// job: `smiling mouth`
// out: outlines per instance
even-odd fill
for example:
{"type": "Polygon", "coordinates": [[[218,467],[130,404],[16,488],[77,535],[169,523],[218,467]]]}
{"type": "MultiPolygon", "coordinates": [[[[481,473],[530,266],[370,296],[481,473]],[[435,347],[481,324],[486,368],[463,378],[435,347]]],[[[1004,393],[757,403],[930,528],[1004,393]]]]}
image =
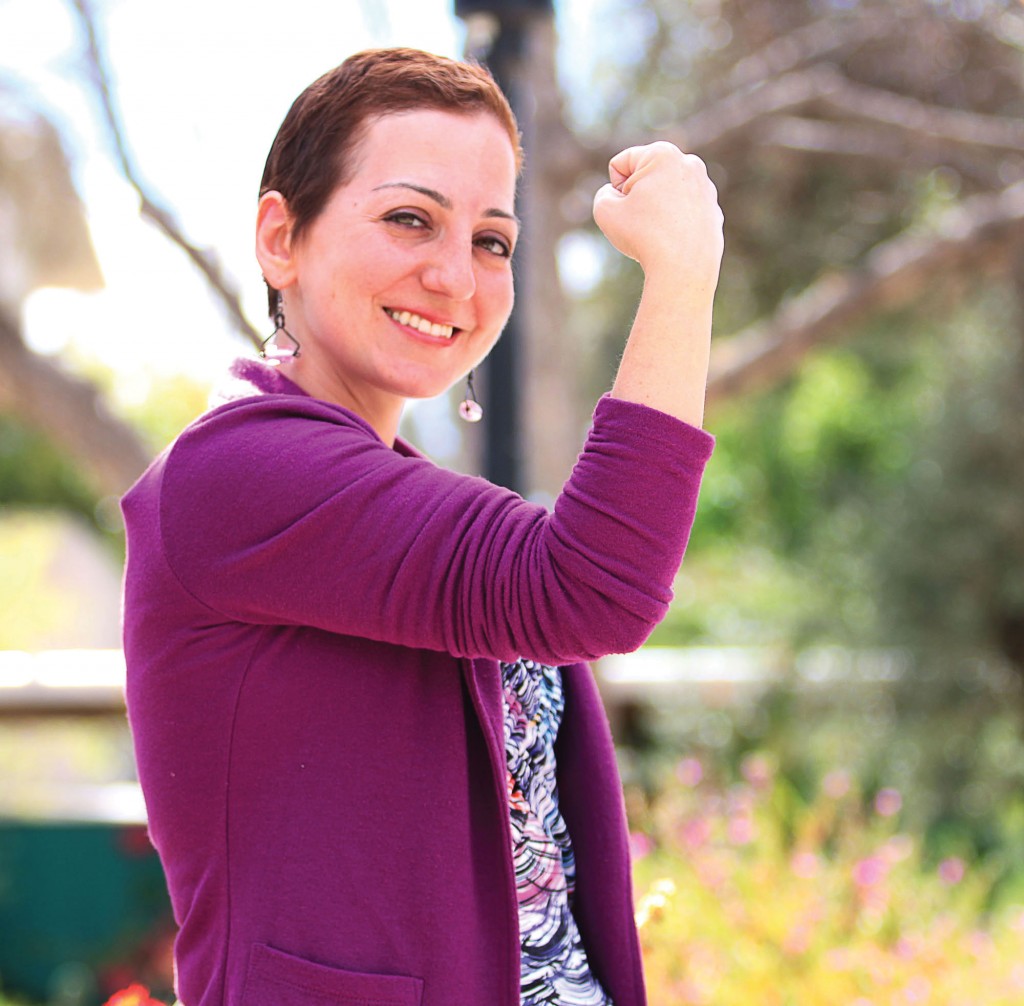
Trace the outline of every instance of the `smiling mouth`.
{"type": "Polygon", "coordinates": [[[451,325],[431,322],[412,312],[406,311],[398,311],[388,308],[384,308],[386,314],[401,325],[410,327],[423,334],[446,339],[451,339],[454,334],[460,330],[451,325]]]}

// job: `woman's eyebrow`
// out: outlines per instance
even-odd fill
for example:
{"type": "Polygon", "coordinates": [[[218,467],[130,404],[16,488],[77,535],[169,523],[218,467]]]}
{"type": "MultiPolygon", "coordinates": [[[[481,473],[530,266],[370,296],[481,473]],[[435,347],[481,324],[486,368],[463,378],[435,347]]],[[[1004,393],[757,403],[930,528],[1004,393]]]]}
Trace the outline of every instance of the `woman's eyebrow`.
{"type": "MultiPolygon", "coordinates": [[[[410,182],[402,181],[384,183],[375,187],[374,191],[387,188],[406,188],[417,192],[429,198],[437,203],[443,208],[450,211],[452,207],[452,202],[447,196],[433,189],[410,182]]],[[[511,220],[518,225],[519,221],[515,215],[500,209],[492,208],[484,211],[483,216],[488,217],[494,217],[511,220]]]]}

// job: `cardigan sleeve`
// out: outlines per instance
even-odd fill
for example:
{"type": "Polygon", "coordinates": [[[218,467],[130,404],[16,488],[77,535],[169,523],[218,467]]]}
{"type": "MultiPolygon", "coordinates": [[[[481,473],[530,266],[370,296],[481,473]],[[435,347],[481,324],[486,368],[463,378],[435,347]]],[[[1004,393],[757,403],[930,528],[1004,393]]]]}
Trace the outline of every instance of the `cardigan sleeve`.
{"type": "Polygon", "coordinates": [[[599,402],[588,441],[552,513],[486,481],[444,470],[423,458],[404,456],[384,444],[358,417],[331,404],[295,396],[277,395],[246,399],[218,408],[185,431],[165,458],[159,484],[159,533],[166,561],[183,588],[219,618],[260,624],[305,626],[461,656],[511,660],[524,656],[553,665],[636,649],[665,614],[693,520],[701,476],[714,442],[709,435],[650,408],[605,397],[599,402]]]}

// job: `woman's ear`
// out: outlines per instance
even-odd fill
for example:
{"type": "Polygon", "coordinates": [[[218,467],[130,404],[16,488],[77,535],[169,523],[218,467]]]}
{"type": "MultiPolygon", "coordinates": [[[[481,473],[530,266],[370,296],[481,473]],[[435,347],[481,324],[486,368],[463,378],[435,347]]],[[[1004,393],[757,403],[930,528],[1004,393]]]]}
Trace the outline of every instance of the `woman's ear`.
{"type": "Polygon", "coordinates": [[[285,198],[278,191],[269,191],[260,196],[256,227],[256,256],[266,281],[277,290],[282,290],[294,283],[296,264],[293,256],[292,223],[285,198]]]}

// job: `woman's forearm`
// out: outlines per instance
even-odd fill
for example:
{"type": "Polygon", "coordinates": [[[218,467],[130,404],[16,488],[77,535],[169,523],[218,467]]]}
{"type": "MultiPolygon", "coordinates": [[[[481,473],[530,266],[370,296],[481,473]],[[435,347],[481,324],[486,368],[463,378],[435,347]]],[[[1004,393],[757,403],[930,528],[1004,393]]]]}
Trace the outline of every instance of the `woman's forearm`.
{"type": "Polygon", "coordinates": [[[640,403],[659,410],[697,427],[702,425],[710,349],[713,287],[692,289],[673,276],[647,274],[644,289],[629,338],[626,344],[611,393],[613,397],[640,403]]]}

